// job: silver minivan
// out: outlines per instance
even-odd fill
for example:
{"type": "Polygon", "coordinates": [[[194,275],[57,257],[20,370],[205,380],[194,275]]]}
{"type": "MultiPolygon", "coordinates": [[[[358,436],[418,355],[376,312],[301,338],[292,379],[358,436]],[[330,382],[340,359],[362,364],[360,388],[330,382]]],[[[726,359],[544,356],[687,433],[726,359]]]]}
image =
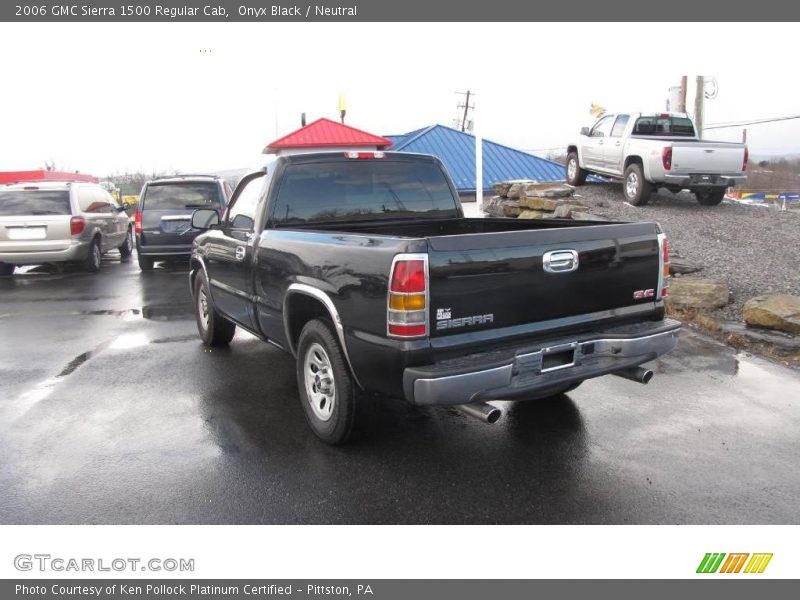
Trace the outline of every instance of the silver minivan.
{"type": "Polygon", "coordinates": [[[133,248],[133,235],[130,221],[122,206],[105,190],[95,183],[43,181],[0,185],[0,275],[11,275],[17,266],[52,263],[77,263],[87,271],[96,272],[100,269],[101,255],[110,250],[118,249],[124,261],[131,256],[133,248]]]}

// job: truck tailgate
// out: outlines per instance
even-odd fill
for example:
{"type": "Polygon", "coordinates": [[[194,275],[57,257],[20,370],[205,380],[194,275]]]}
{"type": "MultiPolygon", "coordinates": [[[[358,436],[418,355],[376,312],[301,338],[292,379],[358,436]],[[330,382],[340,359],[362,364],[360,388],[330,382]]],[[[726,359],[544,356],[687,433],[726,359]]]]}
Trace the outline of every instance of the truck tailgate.
{"type": "Polygon", "coordinates": [[[432,237],[428,238],[429,252],[430,307],[431,335],[435,337],[537,322],[645,304],[652,304],[658,289],[660,262],[657,225],[653,223],[619,223],[531,230],[432,237]],[[573,271],[569,260],[570,256],[577,256],[577,265],[573,271]],[[545,262],[549,256],[553,261],[548,268],[545,262]]]}
{"type": "Polygon", "coordinates": [[[709,174],[742,172],[744,157],[744,146],[740,145],[698,141],[691,143],[673,143],[672,166],[674,171],[682,173],[704,173],[709,174]]]}

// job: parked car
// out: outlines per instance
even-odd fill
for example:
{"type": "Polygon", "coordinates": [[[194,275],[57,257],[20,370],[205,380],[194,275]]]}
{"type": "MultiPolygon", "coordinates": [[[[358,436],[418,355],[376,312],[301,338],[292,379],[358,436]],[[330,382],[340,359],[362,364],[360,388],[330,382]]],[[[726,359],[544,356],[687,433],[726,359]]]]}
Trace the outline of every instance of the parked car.
{"type": "Polygon", "coordinates": [[[222,217],[213,208],[194,211],[191,224],[206,231],[194,239],[190,276],[200,337],[209,347],[229,344],[237,326],[295,355],[300,400],[312,430],[327,443],[342,443],[367,426],[375,395],[401,396],[414,405],[453,405],[490,423],[498,418],[499,410],[483,401],[490,399],[528,400],[565,393],[589,378],[614,373],[646,384],[653,373],[638,366],[676,347],[680,323],[663,317],[669,270],[666,239],[657,224],[464,218],[456,189],[440,161],[432,156],[381,152],[336,152],[286,156],[242,179],[222,217]]]}
{"type": "Polygon", "coordinates": [[[748,156],[746,144],[700,140],[692,121],[685,113],[670,113],[650,114],[634,113],[604,115],[591,128],[583,127],[577,143],[569,146],[566,167],[566,179],[569,184],[579,186],[585,183],[587,175],[591,173],[622,180],[625,200],[634,206],[646,204],[655,188],[661,187],[677,192],[687,189],[694,193],[699,203],[707,206],[719,204],[728,188],[745,181],[748,156]]]}
{"type": "Polygon", "coordinates": [[[193,209],[206,208],[223,211],[232,190],[224,179],[209,175],[182,175],[149,181],[143,186],[134,219],[138,262],[143,271],[152,270],[156,261],[180,258],[188,258],[191,253],[192,241],[199,231],[191,227],[191,217],[193,209]]]}
{"type": "Polygon", "coordinates": [[[17,266],[50,263],[78,263],[89,272],[99,271],[102,253],[117,248],[124,261],[131,255],[133,246],[132,229],[124,209],[110,194],[97,184],[78,182],[43,181],[11,184],[0,186],[0,275],[11,275],[17,266]]]}

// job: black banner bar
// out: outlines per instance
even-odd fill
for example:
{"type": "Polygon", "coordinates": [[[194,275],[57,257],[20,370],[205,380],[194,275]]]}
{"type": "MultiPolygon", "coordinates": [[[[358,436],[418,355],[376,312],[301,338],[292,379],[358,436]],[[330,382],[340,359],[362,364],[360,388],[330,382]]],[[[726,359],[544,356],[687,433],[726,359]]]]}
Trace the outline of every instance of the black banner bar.
{"type": "MultiPolygon", "coordinates": [[[[800,19],[800,4],[781,0],[761,0],[756,3],[729,3],[707,0],[672,0],[665,2],[634,0],[574,0],[570,2],[557,2],[550,0],[497,0],[470,2],[459,0],[327,0],[267,3],[257,0],[219,0],[215,2],[178,1],[94,0],[87,2],[19,0],[0,4],[0,21],[21,22],[171,22],[459,22],[645,22],[709,22],[708,36],[693,43],[726,43],[726,32],[719,22],[777,22],[796,21],[800,19]]],[[[625,30],[618,29],[604,34],[624,36],[625,30]]],[[[657,55],[660,47],[653,45],[652,52],[657,55]]],[[[659,31],[654,31],[654,45],[659,31]]]]}

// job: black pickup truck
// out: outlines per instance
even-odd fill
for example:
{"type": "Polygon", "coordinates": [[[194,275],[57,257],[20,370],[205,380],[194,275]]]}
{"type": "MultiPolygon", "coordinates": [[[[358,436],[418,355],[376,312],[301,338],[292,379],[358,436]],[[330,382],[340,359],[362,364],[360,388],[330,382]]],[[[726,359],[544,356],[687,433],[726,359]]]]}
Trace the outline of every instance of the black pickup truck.
{"type": "Polygon", "coordinates": [[[228,345],[238,326],[296,356],[299,394],[310,427],[327,443],[343,443],[368,425],[373,405],[381,395],[399,396],[416,405],[453,405],[490,423],[501,415],[486,399],[529,400],[565,393],[589,378],[614,373],[646,384],[653,372],[638,366],[676,347],[680,323],[663,317],[668,280],[668,255],[665,237],[657,224],[465,218],[453,183],[439,160],[427,155],[374,152],[331,152],[284,156],[242,179],[222,217],[213,209],[196,210],[191,225],[205,231],[194,240],[190,274],[199,331],[205,345],[228,345]]]}

